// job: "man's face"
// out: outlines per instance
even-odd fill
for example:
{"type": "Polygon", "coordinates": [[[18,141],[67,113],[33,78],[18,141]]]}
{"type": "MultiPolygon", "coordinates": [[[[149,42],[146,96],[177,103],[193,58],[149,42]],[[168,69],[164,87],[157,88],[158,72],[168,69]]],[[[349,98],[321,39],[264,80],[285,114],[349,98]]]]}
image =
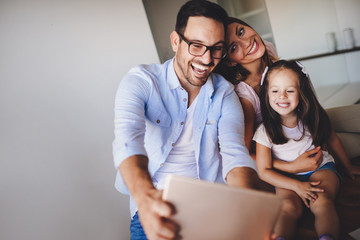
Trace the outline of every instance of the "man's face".
{"type": "MultiPolygon", "coordinates": [[[[176,52],[174,65],[175,71],[183,87],[194,87],[198,88],[205,84],[209,75],[220,61],[222,59],[216,59],[211,56],[210,50],[207,50],[203,56],[194,56],[188,52],[189,47],[188,43],[180,38],[180,36],[175,32],[171,34],[173,50],[176,52]]],[[[215,46],[224,46],[224,28],[222,23],[209,18],[196,16],[197,17],[189,17],[186,28],[183,34],[184,38],[193,43],[199,43],[210,47],[215,46]]]]}

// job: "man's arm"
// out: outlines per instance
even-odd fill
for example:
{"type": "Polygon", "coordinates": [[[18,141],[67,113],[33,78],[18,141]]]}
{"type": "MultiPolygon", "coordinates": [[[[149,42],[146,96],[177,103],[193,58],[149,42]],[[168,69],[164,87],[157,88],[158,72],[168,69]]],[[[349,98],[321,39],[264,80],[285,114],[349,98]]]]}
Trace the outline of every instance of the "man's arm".
{"type": "Polygon", "coordinates": [[[222,115],[219,121],[218,129],[220,148],[220,152],[222,156],[223,166],[223,175],[227,183],[232,186],[250,188],[256,188],[258,181],[256,170],[256,164],[249,154],[249,152],[245,145],[245,139],[244,116],[242,106],[237,95],[234,91],[229,91],[227,95],[225,95],[223,100],[222,115]]]}
{"type": "Polygon", "coordinates": [[[120,183],[122,188],[121,190],[125,192],[129,191],[138,208],[138,213],[141,224],[146,234],[149,239],[174,239],[178,228],[176,224],[168,218],[173,214],[171,205],[162,201],[162,193],[154,187],[150,173],[148,169],[149,160],[146,156],[146,150],[144,144],[144,140],[146,128],[145,121],[145,110],[147,99],[149,98],[151,87],[146,74],[138,68],[125,76],[121,82],[116,95],[115,104],[115,139],[113,144],[114,158],[114,162],[120,173],[122,179],[120,183]]]}
{"type": "Polygon", "coordinates": [[[174,212],[174,210],[170,204],[163,201],[162,198],[162,192],[157,190],[153,185],[151,177],[148,170],[148,158],[142,155],[134,155],[124,160],[119,166],[119,170],[124,181],[138,207],[138,213],[141,224],[146,234],[148,239],[176,239],[179,229],[178,225],[169,218],[174,212]]]}
{"type": "Polygon", "coordinates": [[[254,169],[247,167],[236,167],[229,171],[229,172],[226,177],[227,184],[234,187],[249,188],[254,189],[259,188],[257,184],[259,179],[257,173],[254,169]]]}

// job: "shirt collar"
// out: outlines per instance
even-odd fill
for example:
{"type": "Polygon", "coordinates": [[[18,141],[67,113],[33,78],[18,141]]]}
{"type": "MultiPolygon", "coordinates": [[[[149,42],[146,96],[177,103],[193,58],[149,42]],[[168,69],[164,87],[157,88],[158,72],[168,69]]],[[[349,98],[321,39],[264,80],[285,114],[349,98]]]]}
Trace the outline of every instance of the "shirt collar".
{"type": "Polygon", "coordinates": [[[173,66],[174,60],[176,58],[172,58],[174,59],[169,60],[169,62],[167,70],[167,82],[169,89],[174,89],[180,86],[180,82],[175,72],[174,65],[173,66]]]}
{"type": "Polygon", "coordinates": [[[207,90],[205,91],[209,93],[209,96],[212,96],[214,90],[213,79],[213,74],[210,74],[206,82],[203,87],[207,90]]]}

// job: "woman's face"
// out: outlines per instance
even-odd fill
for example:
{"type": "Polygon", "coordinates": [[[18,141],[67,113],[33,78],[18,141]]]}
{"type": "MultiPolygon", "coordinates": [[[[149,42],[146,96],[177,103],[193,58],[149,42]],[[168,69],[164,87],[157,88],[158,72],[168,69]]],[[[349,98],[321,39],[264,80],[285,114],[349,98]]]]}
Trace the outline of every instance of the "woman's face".
{"type": "Polygon", "coordinates": [[[229,47],[228,52],[227,58],[230,63],[236,63],[244,65],[261,59],[265,52],[265,47],[258,33],[249,27],[235,22],[228,25],[226,35],[226,42],[229,47]]]}

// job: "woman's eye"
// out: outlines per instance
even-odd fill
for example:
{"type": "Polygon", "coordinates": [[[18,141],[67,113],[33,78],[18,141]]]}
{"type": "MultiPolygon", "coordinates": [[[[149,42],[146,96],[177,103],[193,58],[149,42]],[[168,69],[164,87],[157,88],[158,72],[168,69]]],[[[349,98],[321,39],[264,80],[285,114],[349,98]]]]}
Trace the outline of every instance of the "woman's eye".
{"type": "Polygon", "coordinates": [[[242,36],[244,32],[244,28],[241,28],[238,33],[238,36],[241,37],[242,36]]]}

